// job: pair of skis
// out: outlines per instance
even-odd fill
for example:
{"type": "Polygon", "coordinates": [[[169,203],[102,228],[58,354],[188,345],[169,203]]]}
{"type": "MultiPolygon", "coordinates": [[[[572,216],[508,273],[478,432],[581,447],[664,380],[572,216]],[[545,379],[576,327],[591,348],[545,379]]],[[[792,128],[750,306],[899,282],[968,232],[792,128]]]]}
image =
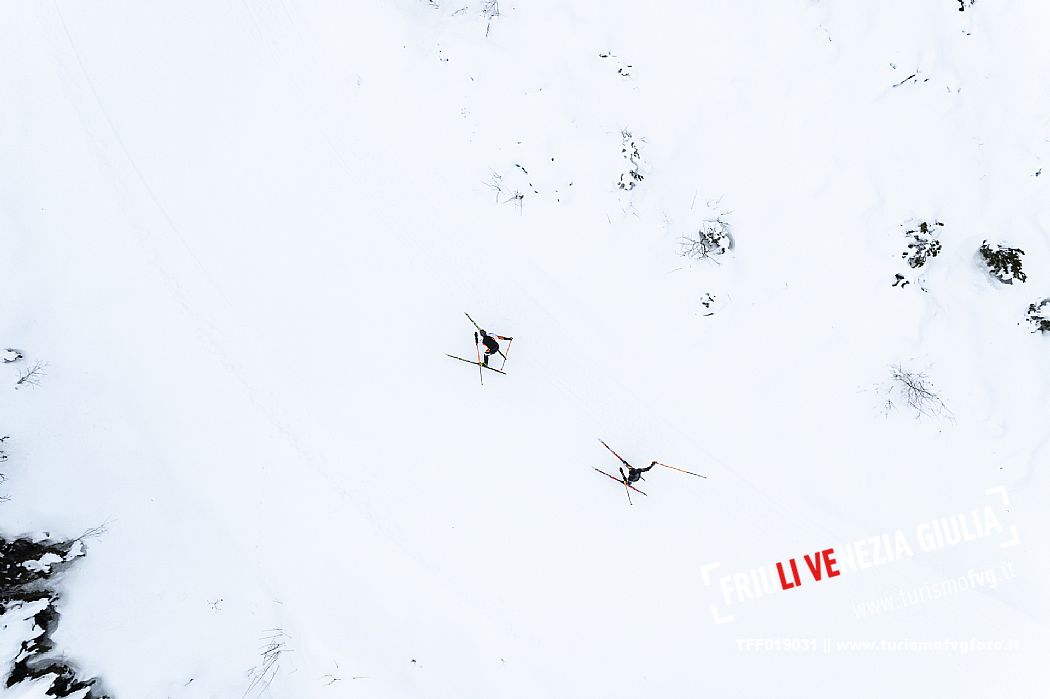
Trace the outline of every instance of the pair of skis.
{"type": "MultiPolygon", "coordinates": [[[[622,467],[619,469],[620,479],[596,467],[591,467],[598,472],[610,478],[623,484],[628,498],[629,504],[634,505],[630,495],[630,491],[634,491],[643,495],[647,496],[647,494],[629,483],[628,477],[624,473],[622,467]]],[[[618,454],[610,447],[603,440],[599,439],[603,446],[607,449],[623,463],[630,468],[629,463],[618,454]]]]}
{"type": "MultiPolygon", "coordinates": [[[[631,485],[626,474],[624,474],[622,466],[619,470],[621,478],[616,478],[615,476],[595,467],[591,467],[598,472],[616,481],[621,483],[625,486],[629,504],[633,505],[630,494],[632,490],[643,495],[647,495],[646,493],[631,485]]],[[[673,466],[654,461],[654,464],[701,478],[707,479],[707,476],[699,474],[673,466]]],[[[600,443],[625,465],[630,469],[630,464],[610,447],[603,440],[599,439],[600,443]]]]}
{"type": "MultiPolygon", "coordinates": [[[[491,367],[482,361],[480,347],[477,343],[477,333],[475,333],[476,347],[478,358],[474,361],[446,353],[448,357],[472,364],[476,364],[479,368],[479,376],[481,384],[483,385],[483,369],[487,369],[502,374],[506,375],[502,368],[498,369],[491,367]]],[[[512,340],[508,340],[506,355],[502,350],[497,350],[499,354],[503,357],[503,366],[505,366],[509,353],[512,340]]],[[[465,312],[466,316],[474,326],[478,332],[481,332],[481,328],[473,319],[469,314],[465,312]]]]}

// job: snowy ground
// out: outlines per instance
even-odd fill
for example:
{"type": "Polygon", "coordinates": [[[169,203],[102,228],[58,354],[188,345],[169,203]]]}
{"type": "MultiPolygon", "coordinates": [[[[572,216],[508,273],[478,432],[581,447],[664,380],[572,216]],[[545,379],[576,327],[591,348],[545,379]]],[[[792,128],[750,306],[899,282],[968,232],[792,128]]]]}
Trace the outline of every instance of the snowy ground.
{"type": "MultiPolygon", "coordinates": [[[[0,433],[7,434],[0,530],[70,539],[105,523],[61,582],[61,622],[53,638],[66,658],[120,699],[267,697],[671,697],[841,694],[858,697],[1044,697],[1050,682],[1045,499],[1050,458],[1050,336],[1030,333],[1024,310],[1050,292],[1050,51],[1047,3],[940,0],[637,3],[614,0],[499,2],[497,17],[479,0],[245,0],[241,3],[8,0],[0,10],[0,343],[26,355],[1,369],[0,433]],[[801,555],[902,530],[915,554],[814,583],[801,555]],[[638,466],[654,459],[709,475],[706,481],[657,468],[629,507],[622,488],[591,470],[617,468],[599,436],[638,466]],[[1002,526],[972,541],[920,551],[924,523],[978,510],[1002,526]],[[444,357],[475,353],[467,311],[488,329],[516,338],[504,377],[444,357]],[[928,375],[946,408],[919,418],[887,389],[894,365],[928,375]],[[796,557],[804,584],[748,600],[731,576],[796,557]],[[679,241],[719,215],[731,226],[735,247],[715,263],[683,259],[679,241]],[[1023,248],[1027,282],[1001,285],[978,264],[983,239],[1023,248]],[[902,262],[908,224],[936,220],[943,251],[917,275],[902,262]],[[622,147],[638,146],[641,180],[633,189],[622,147]],[[47,363],[39,385],[12,386],[35,361],[47,363]],[[943,590],[911,604],[914,590],[943,590]]],[[[3,657],[31,630],[8,614],[3,657]]],[[[43,697],[41,682],[8,689],[2,697],[43,697]]]]}

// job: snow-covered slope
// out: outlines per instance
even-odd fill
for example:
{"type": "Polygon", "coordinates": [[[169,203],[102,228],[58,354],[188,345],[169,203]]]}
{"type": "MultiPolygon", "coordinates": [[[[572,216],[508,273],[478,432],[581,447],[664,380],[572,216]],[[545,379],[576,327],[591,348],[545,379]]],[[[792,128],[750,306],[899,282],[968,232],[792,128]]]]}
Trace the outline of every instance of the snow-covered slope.
{"type": "MultiPolygon", "coordinates": [[[[116,697],[667,697],[844,694],[848,696],[1039,697],[1047,688],[1046,516],[1041,510],[1050,453],[1050,341],[1024,324],[1027,305],[1050,295],[1050,108],[1049,8],[1039,0],[956,2],[559,2],[467,2],[288,0],[160,3],[10,0],[0,8],[0,285],[0,343],[26,355],[0,375],[11,386],[33,362],[47,362],[40,383],[3,391],[5,536],[44,533],[63,540],[105,523],[62,579],[57,648],[116,697]],[[915,555],[746,601],[726,577],[800,558],[901,529],[915,555]],[[921,552],[917,524],[989,507],[1003,532],[921,552]],[[655,459],[708,475],[707,481],[660,469],[649,473],[634,504],[591,468],[616,469],[599,436],[637,466],[655,459]],[[486,329],[516,338],[504,377],[444,357],[474,355],[468,310],[486,329]],[[1017,577],[871,613],[864,604],[995,568],[1017,577]],[[890,389],[893,366],[927,375],[946,407],[918,420],[890,389]],[[720,216],[731,228],[735,247],[715,263],[683,259],[679,240],[720,216]],[[1023,248],[1026,283],[999,284],[978,263],[983,239],[1023,248]],[[913,221],[937,221],[942,250],[918,275],[900,259],[913,221]],[[971,642],[1005,642],[1006,650],[952,649],[971,642]],[[940,640],[939,650],[900,645],[940,640]]],[[[41,696],[40,684],[7,690],[10,696],[41,696]]]]}

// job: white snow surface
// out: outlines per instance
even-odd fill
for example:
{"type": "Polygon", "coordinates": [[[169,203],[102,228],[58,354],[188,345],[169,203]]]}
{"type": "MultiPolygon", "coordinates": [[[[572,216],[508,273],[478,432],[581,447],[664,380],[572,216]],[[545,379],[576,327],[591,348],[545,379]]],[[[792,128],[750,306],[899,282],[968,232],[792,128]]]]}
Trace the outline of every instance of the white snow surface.
{"type": "MultiPolygon", "coordinates": [[[[240,2],[8,0],[0,5],[0,345],[20,348],[26,358],[3,369],[0,432],[7,434],[2,531],[69,539],[105,523],[60,583],[58,650],[120,699],[275,697],[465,698],[778,696],[1044,697],[1050,687],[1045,495],[1050,454],[1050,338],[1029,332],[1025,308],[1050,294],[1050,170],[1050,78],[1050,5],[1040,0],[956,2],[503,0],[491,21],[478,0],[244,0],[240,2]],[[814,583],[800,556],[989,505],[1007,532],[814,583]],[[858,604],[1008,563],[1017,577],[867,617],[858,604]],[[798,558],[802,587],[728,604],[716,578],[798,558]],[[902,404],[885,411],[885,389],[893,366],[927,373],[949,412],[918,418],[902,404]],[[911,220],[941,221],[942,253],[905,289],[892,287],[911,220]],[[591,470],[618,468],[598,437],[638,466],[655,459],[709,476],[704,480],[655,468],[630,506],[621,487],[591,470]],[[444,357],[475,355],[467,310],[487,330],[515,338],[504,377],[444,357]],[[680,239],[723,214],[736,244],[715,263],[682,258],[680,239]],[[1024,249],[1027,283],[1001,284],[980,268],[976,252],[984,239],[1024,249]],[[1006,652],[840,648],[841,641],[1010,642],[1006,652]],[[641,183],[622,191],[624,130],[639,147],[641,183]],[[44,363],[39,385],[13,385],[36,361],[44,363]],[[784,648],[749,649],[745,639],[785,640],[784,648]],[[812,639],[818,650],[786,650],[791,639],[812,639]],[[262,652],[279,628],[276,663],[262,652]]],[[[43,697],[40,683],[5,690],[3,697],[43,697]]]]}

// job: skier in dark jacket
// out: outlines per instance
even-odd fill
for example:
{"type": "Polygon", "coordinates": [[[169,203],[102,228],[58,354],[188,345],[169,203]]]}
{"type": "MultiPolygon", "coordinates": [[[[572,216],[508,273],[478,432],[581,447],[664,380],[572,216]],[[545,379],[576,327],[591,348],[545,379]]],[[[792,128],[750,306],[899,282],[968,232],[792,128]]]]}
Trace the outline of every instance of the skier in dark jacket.
{"type": "MultiPolygon", "coordinates": [[[[488,366],[489,357],[493,354],[499,354],[505,358],[507,357],[501,351],[497,340],[511,341],[514,338],[488,334],[484,329],[480,330],[481,337],[480,341],[484,348],[484,353],[482,360],[484,365],[488,366]]],[[[475,340],[477,344],[479,340],[478,333],[475,333],[475,340]]]]}
{"type": "Polygon", "coordinates": [[[625,475],[621,466],[620,471],[621,475],[629,485],[641,480],[643,480],[642,474],[652,469],[658,463],[654,460],[648,467],[642,468],[636,468],[632,466],[627,462],[623,461],[624,465],[626,465],[628,469],[628,473],[625,475]]]}

